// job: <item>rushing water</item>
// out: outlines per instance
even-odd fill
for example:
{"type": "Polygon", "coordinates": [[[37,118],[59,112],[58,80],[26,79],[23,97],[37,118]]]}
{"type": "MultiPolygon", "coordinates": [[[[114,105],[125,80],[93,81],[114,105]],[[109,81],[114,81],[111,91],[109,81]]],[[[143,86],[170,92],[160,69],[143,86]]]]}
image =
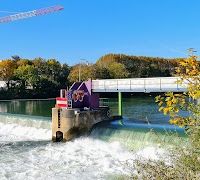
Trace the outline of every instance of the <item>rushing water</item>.
{"type": "MultiPolygon", "coordinates": [[[[146,102],[141,98],[129,99],[125,105],[124,112],[129,119],[120,120],[111,122],[102,123],[94,127],[90,135],[86,137],[82,137],[70,142],[64,143],[51,143],[51,127],[50,108],[54,105],[55,101],[14,101],[0,102],[0,110],[4,113],[0,113],[0,179],[73,179],[77,180],[81,179],[107,179],[112,178],[118,175],[129,175],[130,171],[127,167],[132,161],[130,160],[139,158],[148,159],[166,158],[166,153],[163,147],[174,144],[187,142],[184,137],[183,130],[167,124],[167,118],[163,121],[163,117],[157,110],[152,98],[150,96],[146,102]],[[171,135],[171,132],[177,132],[180,137],[171,135]]],[[[115,113],[117,105],[116,100],[110,101],[112,111],[115,113]]]]}

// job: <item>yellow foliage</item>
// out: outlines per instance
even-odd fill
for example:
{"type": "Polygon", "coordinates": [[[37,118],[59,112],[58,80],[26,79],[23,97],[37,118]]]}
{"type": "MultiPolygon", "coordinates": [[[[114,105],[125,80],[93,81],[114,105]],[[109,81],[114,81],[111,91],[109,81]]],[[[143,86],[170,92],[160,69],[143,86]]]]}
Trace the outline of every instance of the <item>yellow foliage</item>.
{"type": "Polygon", "coordinates": [[[165,93],[165,97],[159,96],[156,97],[156,101],[160,107],[158,111],[162,111],[165,115],[169,115],[171,119],[170,118],[170,123],[173,124],[181,126],[181,127],[187,125],[194,125],[195,121],[191,119],[193,118],[185,117],[181,117],[178,115],[179,111],[179,109],[184,108],[187,110],[190,108],[186,100],[188,97],[194,100],[200,99],[200,64],[197,60],[197,56],[189,56],[188,58],[184,60],[180,60],[178,68],[176,68],[176,72],[178,76],[179,76],[181,80],[177,82],[182,85],[183,81],[189,82],[188,83],[187,92],[183,94],[175,94],[171,92],[169,92],[165,93]]]}
{"type": "Polygon", "coordinates": [[[0,79],[7,81],[11,80],[12,76],[13,78],[14,71],[16,67],[16,63],[14,61],[10,60],[4,60],[0,62],[0,79]]]}

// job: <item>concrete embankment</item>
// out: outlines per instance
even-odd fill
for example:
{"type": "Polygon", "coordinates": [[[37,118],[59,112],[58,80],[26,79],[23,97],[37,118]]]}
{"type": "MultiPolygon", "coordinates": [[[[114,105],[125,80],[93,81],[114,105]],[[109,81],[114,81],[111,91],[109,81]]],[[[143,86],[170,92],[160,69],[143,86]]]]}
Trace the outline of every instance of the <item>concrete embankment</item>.
{"type": "Polygon", "coordinates": [[[52,111],[52,139],[54,142],[57,141],[67,141],[72,139],[80,135],[80,134],[87,133],[91,130],[92,126],[102,121],[109,120],[110,120],[109,112],[109,108],[107,107],[102,107],[104,108],[100,108],[93,110],[85,110],[75,109],[57,108],[53,108],[52,111]]]}

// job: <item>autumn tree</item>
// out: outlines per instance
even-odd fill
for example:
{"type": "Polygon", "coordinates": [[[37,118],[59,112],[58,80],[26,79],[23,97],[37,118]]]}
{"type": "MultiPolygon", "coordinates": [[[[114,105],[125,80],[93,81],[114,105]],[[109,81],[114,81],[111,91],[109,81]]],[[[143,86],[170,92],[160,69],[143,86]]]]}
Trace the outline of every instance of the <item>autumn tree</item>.
{"type": "Polygon", "coordinates": [[[191,55],[186,59],[179,61],[179,65],[176,69],[177,74],[180,78],[179,83],[181,85],[187,83],[187,90],[184,94],[180,94],[169,92],[164,95],[166,96],[158,96],[155,101],[159,104],[160,108],[159,110],[165,114],[170,116],[170,123],[185,128],[185,132],[188,136],[189,141],[189,145],[184,147],[178,148],[177,152],[175,152],[173,156],[177,158],[176,165],[174,168],[177,171],[174,171],[177,177],[189,177],[186,179],[199,179],[200,177],[200,117],[200,64],[197,56],[191,55]],[[183,116],[180,112],[182,110],[183,110],[189,113],[183,116]]]}
{"type": "Polygon", "coordinates": [[[16,61],[10,60],[4,60],[0,62],[0,79],[4,81],[6,81],[7,86],[8,90],[10,87],[10,83],[13,79],[14,75],[14,70],[15,70],[17,66],[15,62],[16,61]]]}
{"type": "Polygon", "coordinates": [[[20,59],[16,61],[16,63],[18,67],[21,66],[32,65],[32,61],[27,59],[20,59]]]}
{"type": "Polygon", "coordinates": [[[101,57],[97,62],[97,64],[101,62],[102,64],[106,64],[115,62],[123,64],[126,69],[129,78],[152,77],[166,77],[173,76],[175,72],[175,68],[177,65],[178,60],[176,59],[169,59],[156,57],[136,56],[131,56],[123,54],[108,54],[106,55],[101,57]]]}
{"type": "Polygon", "coordinates": [[[191,127],[193,126],[200,125],[200,117],[199,117],[195,115],[196,111],[194,111],[194,109],[199,110],[199,104],[194,102],[198,102],[200,99],[200,65],[198,60],[197,62],[197,57],[195,56],[189,56],[188,58],[179,62],[179,67],[177,67],[176,71],[178,76],[180,77],[179,84],[187,83],[187,89],[188,91],[183,94],[175,94],[171,92],[166,93],[164,97],[162,96],[158,96],[155,101],[159,103],[160,108],[159,110],[163,112],[165,114],[169,114],[171,119],[170,118],[170,123],[180,126],[184,127],[185,126],[191,127]],[[186,117],[182,117],[179,113],[180,109],[187,110],[185,111],[192,112],[186,117]]]}
{"type": "MultiPolygon", "coordinates": [[[[135,160],[133,161],[133,165],[130,167],[132,172],[131,177],[133,179],[175,179],[200,180],[200,103],[198,102],[200,98],[200,64],[197,56],[191,55],[186,59],[179,60],[176,70],[177,75],[181,79],[177,82],[183,86],[187,82],[187,92],[183,93],[176,93],[168,92],[164,95],[157,96],[156,101],[160,108],[159,110],[170,117],[170,123],[181,127],[184,129],[187,136],[187,141],[185,141],[177,135],[173,135],[172,138],[177,138],[184,142],[179,145],[167,147],[165,145],[165,151],[166,149],[169,162],[165,162],[166,156],[164,159],[154,160],[145,160],[147,161],[135,160]],[[182,115],[181,110],[184,110],[187,114],[182,115]]],[[[172,135],[168,131],[167,136],[172,135]]]]}

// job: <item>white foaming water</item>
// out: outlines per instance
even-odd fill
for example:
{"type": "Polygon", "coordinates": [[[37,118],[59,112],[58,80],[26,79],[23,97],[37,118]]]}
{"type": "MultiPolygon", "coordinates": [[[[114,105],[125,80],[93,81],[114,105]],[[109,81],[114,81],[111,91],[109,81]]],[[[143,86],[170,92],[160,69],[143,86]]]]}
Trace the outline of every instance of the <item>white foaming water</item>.
{"type": "Polygon", "coordinates": [[[51,127],[51,118],[45,117],[36,116],[32,116],[16,114],[0,113],[0,123],[11,124],[16,124],[29,127],[41,128],[50,129],[51,127]]]}
{"type": "Polygon", "coordinates": [[[88,137],[82,137],[70,142],[62,143],[51,143],[51,133],[50,129],[45,129],[23,126],[16,124],[10,124],[0,123],[0,179],[41,179],[66,179],[75,180],[104,179],[110,175],[126,175],[129,173],[125,165],[130,159],[134,159],[139,157],[147,159],[149,158],[154,159],[158,159],[157,151],[161,156],[165,151],[158,151],[152,147],[146,148],[141,151],[134,153],[121,146],[119,142],[110,142],[110,143],[88,137]]]}
{"type": "Polygon", "coordinates": [[[51,131],[48,129],[44,129],[32,127],[23,126],[16,124],[8,124],[0,123],[0,143],[5,142],[25,141],[33,140],[31,141],[38,140],[50,140],[51,136],[51,131]]]}

